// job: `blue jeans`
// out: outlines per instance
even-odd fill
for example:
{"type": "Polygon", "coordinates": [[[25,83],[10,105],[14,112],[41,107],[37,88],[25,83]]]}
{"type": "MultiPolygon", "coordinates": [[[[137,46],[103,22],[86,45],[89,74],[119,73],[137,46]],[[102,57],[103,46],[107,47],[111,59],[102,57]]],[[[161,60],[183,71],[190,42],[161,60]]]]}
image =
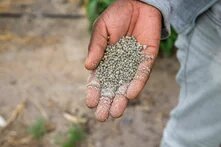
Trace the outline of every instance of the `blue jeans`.
{"type": "Polygon", "coordinates": [[[176,45],[179,49],[177,54],[181,67],[177,75],[177,81],[180,86],[180,95],[179,102],[175,109],[171,112],[169,121],[164,131],[161,147],[220,147],[221,143],[221,19],[217,17],[209,10],[199,17],[194,28],[189,31],[179,35],[176,45]]]}

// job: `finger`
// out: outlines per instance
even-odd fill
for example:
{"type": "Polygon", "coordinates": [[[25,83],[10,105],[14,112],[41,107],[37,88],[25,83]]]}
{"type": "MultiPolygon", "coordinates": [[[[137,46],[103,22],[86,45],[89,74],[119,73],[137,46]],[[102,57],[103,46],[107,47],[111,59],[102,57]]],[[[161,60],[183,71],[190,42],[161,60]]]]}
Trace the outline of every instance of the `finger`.
{"type": "Polygon", "coordinates": [[[107,120],[109,116],[109,112],[111,105],[112,101],[114,97],[114,93],[109,89],[103,89],[102,88],[101,97],[98,104],[97,109],[95,113],[96,117],[97,120],[102,122],[106,120],[106,118],[107,120]]]}
{"type": "Polygon", "coordinates": [[[99,101],[100,95],[100,84],[98,80],[95,75],[95,72],[93,71],[90,76],[88,82],[87,89],[86,104],[89,108],[93,108],[96,107],[99,101]]]}
{"type": "Polygon", "coordinates": [[[152,55],[148,50],[148,49],[144,50],[143,49],[143,53],[145,54],[145,60],[141,63],[140,64],[138,67],[138,69],[135,75],[135,76],[132,81],[131,81],[127,91],[127,97],[128,99],[132,99],[136,98],[137,95],[141,92],[145,85],[150,75],[151,69],[155,58],[156,57],[152,55]],[[147,52],[149,53],[146,53],[147,52]]]}
{"type": "Polygon", "coordinates": [[[108,119],[109,115],[109,108],[110,110],[112,100],[110,98],[106,97],[101,97],[99,103],[97,107],[97,109],[95,113],[96,119],[99,121],[103,122],[108,119]]]}
{"type": "Polygon", "coordinates": [[[114,99],[111,106],[110,111],[110,113],[112,117],[117,118],[123,115],[124,112],[126,108],[128,101],[128,99],[123,95],[121,95],[117,94],[114,99]]]}
{"type": "Polygon", "coordinates": [[[139,19],[137,20],[136,25],[133,31],[133,36],[135,36],[139,43],[143,44],[148,46],[148,48],[142,51],[146,57],[146,60],[142,62],[139,66],[135,76],[133,80],[131,82],[128,88],[127,93],[127,97],[128,99],[132,99],[136,97],[141,91],[144,87],[149,77],[152,66],[155,59],[157,55],[159,48],[160,39],[161,25],[161,16],[160,12],[151,6],[146,5],[142,5],[142,7],[149,7],[148,9],[144,8],[140,8],[139,11],[140,14],[148,14],[146,15],[139,15],[139,19]],[[151,14],[150,12],[151,9],[151,14]]]}
{"type": "Polygon", "coordinates": [[[86,58],[85,65],[86,69],[91,70],[95,69],[99,63],[103,56],[105,48],[106,48],[107,44],[108,36],[106,26],[102,18],[101,18],[97,20],[93,28],[93,30],[89,45],[88,50],[88,57],[86,58]]]}
{"type": "Polygon", "coordinates": [[[124,112],[124,111],[126,108],[128,101],[128,99],[126,97],[127,90],[129,85],[129,83],[127,83],[119,87],[117,91],[116,90],[116,95],[114,99],[113,100],[110,110],[110,112],[111,116],[116,118],[122,116],[124,112]]]}

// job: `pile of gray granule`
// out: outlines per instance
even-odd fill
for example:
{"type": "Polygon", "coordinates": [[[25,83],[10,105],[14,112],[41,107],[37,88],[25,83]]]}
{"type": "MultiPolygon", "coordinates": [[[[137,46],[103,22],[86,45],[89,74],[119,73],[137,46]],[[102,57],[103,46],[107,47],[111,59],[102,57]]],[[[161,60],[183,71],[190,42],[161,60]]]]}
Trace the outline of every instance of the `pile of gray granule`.
{"type": "Polygon", "coordinates": [[[107,89],[114,93],[116,92],[121,85],[128,83],[133,79],[135,75],[138,68],[138,65],[142,62],[143,58],[141,51],[143,47],[142,45],[138,43],[135,37],[131,37],[127,36],[126,37],[122,37],[116,44],[112,45],[108,45],[105,51],[104,57],[102,59],[96,71],[96,76],[100,83],[101,89],[107,89]]]}

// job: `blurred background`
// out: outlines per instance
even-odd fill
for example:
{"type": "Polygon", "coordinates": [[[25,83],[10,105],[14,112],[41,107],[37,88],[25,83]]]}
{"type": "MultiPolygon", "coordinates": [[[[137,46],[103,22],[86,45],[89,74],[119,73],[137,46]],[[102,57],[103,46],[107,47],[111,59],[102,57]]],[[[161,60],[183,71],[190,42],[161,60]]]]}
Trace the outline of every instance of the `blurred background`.
{"type": "Polygon", "coordinates": [[[111,118],[105,123],[99,123],[94,118],[94,110],[90,110],[85,106],[84,102],[88,72],[84,68],[84,61],[87,54],[87,47],[90,36],[91,24],[107,6],[111,4],[114,0],[0,0],[0,147],[110,147],[159,147],[163,129],[168,119],[170,110],[177,104],[178,87],[175,81],[175,75],[179,66],[174,54],[175,50],[173,46],[177,34],[173,31],[171,37],[166,40],[161,42],[161,51],[156,63],[150,79],[144,90],[136,100],[130,102],[124,116],[115,120],[111,118]]]}

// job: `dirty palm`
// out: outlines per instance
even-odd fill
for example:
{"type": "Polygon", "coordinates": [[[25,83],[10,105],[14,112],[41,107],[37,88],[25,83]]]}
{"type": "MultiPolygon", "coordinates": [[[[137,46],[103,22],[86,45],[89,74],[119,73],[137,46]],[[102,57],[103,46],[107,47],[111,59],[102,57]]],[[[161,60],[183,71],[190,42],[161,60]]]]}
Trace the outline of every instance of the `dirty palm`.
{"type": "MultiPolygon", "coordinates": [[[[117,0],[110,5],[96,20],[93,27],[90,41],[88,49],[89,50],[88,55],[85,62],[85,67],[92,72],[89,82],[87,94],[86,103],[90,108],[96,108],[96,112],[95,112],[97,120],[101,121],[105,121],[110,114],[113,117],[120,117],[123,113],[127,105],[129,99],[134,99],[141,91],[144,87],[149,77],[149,74],[155,59],[158,53],[160,43],[161,17],[161,13],[157,9],[153,7],[138,1],[130,0],[117,0]],[[124,45],[128,48],[129,44],[135,44],[132,48],[136,47],[140,45],[145,45],[146,47],[139,51],[147,58],[141,62],[137,65],[137,69],[134,73],[134,77],[129,81],[124,82],[119,86],[119,90],[123,84],[126,87],[123,93],[117,93],[117,89],[112,96],[111,93],[113,92],[109,92],[110,96],[109,97],[105,94],[103,94],[103,90],[101,82],[101,76],[96,75],[100,68],[99,67],[104,60],[105,56],[104,56],[108,49],[105,51],[110,45],[115,47],[123,41],[119,40],[124,36],[135,36],[134,41],[133,39],[129,39],[129,43],[124,45]]],[[[133,60],[133,56],[132,58],[128,58],[130,64],[133,60]]],[[[121,62],[116,62],[117,65],[121,64],[121,62]]],[[[131,37],[125,37],[126,39],[131,37]]],[[[117,56],[116,56],[118,58],[122,58],[117,56]]]]}

